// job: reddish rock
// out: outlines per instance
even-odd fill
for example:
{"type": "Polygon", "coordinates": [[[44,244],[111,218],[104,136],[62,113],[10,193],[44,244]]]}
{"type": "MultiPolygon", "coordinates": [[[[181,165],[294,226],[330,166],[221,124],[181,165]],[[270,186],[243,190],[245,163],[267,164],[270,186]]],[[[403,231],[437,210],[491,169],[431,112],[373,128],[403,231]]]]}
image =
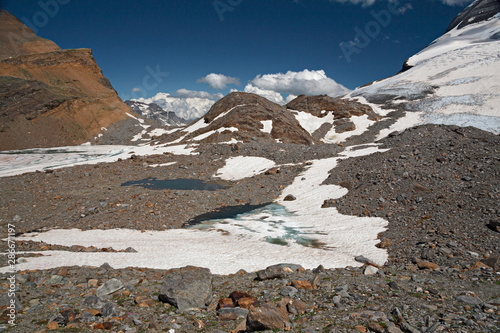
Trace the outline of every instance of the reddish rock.
{"type": "Polygon", "coordinates": [[[376,244],[376,247],[383,249],[387,249],[388,247],[392,246],[392,241],[390,239],[386,238],[383,238],[380,243],[376,244]]]}
{"type": "Polygon", "coordinates": [[[193,326],[197,329],[202,329],[204,327],[204,323],[201,320],[197,319],[193,322],[193,326]]]}
{"type": "Polygon", "coordinates": [[[75,320],[76,318],[76,313],[71,309],[67,309],[60,312],[60,313],[64,318],[66,324],[75,320]]]}
{"type": "Polygon", "coordinates": [[[97,316],[101,314],[101,312],[99,310],[95,309],[85,309],[84,311],[89,313],[93,316],[97,316]]]}
{"type": "Polygon", "coordinates": [[[140,307],[154,307],[156,303],[154,300],[148,297],[144,296],[137,296],[135,299],[135,303],[140,307]]]}
{"type": "Polygon", "coordinates": [[[288,303],[287,308],[288,312],[295,315],[298,314],[304,314],[307,310],[307,306],[305,302],[295,299],[297,300],[293,300],[288,303]]]}
{"type": "Polygon", "coordinates": [[[418,268],[420,269],[424,269],[435,270],[440,268],[439,265],[435,264],[435,263],[423,261],[419,261],[417,264],[418,268]]]}
{"type": "Polygon", "coordinates": [[[96,279],[89,279],[87,283],[88,288],[93,288],[97,287],[98,283],[98,280],[96,279]]]}
{"type": "Polygon", "coordinates": [[[239,298],[237,305],[242,308],[249,309],[252,307],[258,306],[259,304],[258,300],[256,298],[252,297],[245,297],[240,299],[239,298]]]}
{"type": "Polygon", "coordinates": [[[275,306],[271,304],[266,303],[259,307],[252,308],[249,313],[247,317],[247,330],[251,331],[264,330],[284,329],[288,321],[288,317],[286,312],[275,306]]]}
{"type": "Polygon", "coordinates": [[[384,333],[385,331],[385,329],[379,324],[375,322],[370,322],[367,327],[368,327],[369,330],[375,333],[384,333]]]}
{"type": "Polygon", "coordinates": [[[236,320],[238,317],[237,313],[233,312],[225,312],[227,313],[222,313],[218,315],[219,320],[224,321],[229,321],[236,320]]]}
{"type": "Polygon", "coordinates": [[[367,332],[367,328],[366,327],[361,325],[358,325],[354,327],[355,331],[365,333],[363,332],[367,332]]]}
{"type": "Polygon", "coordinates": [[[245,292],[235,291],[233,291],[229,296],[229,298],[231,298],[235,304],[242,298],[252,297],[251,295],[245,292]]]}
{"type": "Polygon", "coordinates": [[[301,280],[293,280],[292,283],[293,286],[298,289],[303,289],[312,290],[313,288],[310,282],[309,281],[301,280]]]}
{"type": "Polygon", "coordinates": [[[54,330],[59,329],[59,324],[55,321],[51,321],[53,322],[48,323],[46,327],[50,330],[54,330]]]}
{"type": "Polygon", "coordinates": [[[235,305],[232,299],[230,298],[223,298],[218,301],[217,310],[223,308],[231,308],[235,307],[235,305]]]}

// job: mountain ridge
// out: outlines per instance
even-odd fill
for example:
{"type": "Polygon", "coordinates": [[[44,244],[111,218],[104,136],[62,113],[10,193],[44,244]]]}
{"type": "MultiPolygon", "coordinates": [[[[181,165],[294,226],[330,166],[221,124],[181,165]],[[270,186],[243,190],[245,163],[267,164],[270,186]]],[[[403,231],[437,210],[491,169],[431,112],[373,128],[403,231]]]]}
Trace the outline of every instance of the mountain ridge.
{"type": "Polygon", "coordinates": [[[7,150],[42,147],[66,146],[89,142],[105,128],[129,118],[126,113],[133,112],[123,103],[114,89],[97,64],[90,49],[79,49],[61,50],[55,43],[37,36],[17,19],[6,11],[0,10],[0,37],[0,51],[0,92],[2,107],[0,135],[0,150],[7,150]]]}

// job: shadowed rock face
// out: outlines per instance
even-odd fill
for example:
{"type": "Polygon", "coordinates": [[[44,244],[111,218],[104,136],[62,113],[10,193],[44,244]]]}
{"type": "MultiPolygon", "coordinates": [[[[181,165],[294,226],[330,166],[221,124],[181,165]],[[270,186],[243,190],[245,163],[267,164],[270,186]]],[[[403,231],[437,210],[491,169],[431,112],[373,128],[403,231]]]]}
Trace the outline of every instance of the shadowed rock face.
{"type": "Polygon", "coordinates": [[[360,116],[367,114],[370,120],[379,120],[380,116],[373,111],[371,107],[352,100],[345,100],[338,97],[334,98],[326,95],[310,96],[300,95],[285,106],[290,110],[305,111],[317,117],[322,117],[326,116],[327,112],[332,112],[335,119],[349,118],[353,116],[360,116]]]}
{"type": "Polygon", "coordinates": [[[260,96],[254,94],[239,92],[234,92],[215,103],[203,118],[206,123],[210,123],[210,125],[192,133],[184,140],[189,140],[205,133],[222,128],[236,128],[239,130],[232,132],[228,130],[213,134],[200,141],[209,143],[226,141],[232,138],[246,142],[258,140],[279,140],[285,143],[312,144],[312,138],[308,132],[302,128],[292,113],[283,106],[274,103],[260,96]],[[268,121],[272,120],[272,129],[270,133],[263,132],[264,126],[262,121],[268,121]]]}
{"type": "Polygon", "coordinates": [[[0,150],[4,150],[71,145],[85,143],[101,132],[101,128],[106,127],[128,118],[125,112],[131,112],[130,108],[123,103],[95,61],[90,49],[62,50],[53,42],[39,37],[8,12],[0,10],[0,94],[1,100],[0,125],[0,150]]]}
{"type": "Polygon", "coordinates": [[[0,59],[28,54],[49,52],[61,50],[54,42],[37,36],[34,32],[15,17],[6,11],[0,9],[0,46],[0,59]]]}
{"type": "Polygon", "coordinates": [[[446,31],[447,32],[457,27],[460,29],[468,25],[486,20],[500,12],[500,0],[476,0],[456,17],[451,23],[446,31]]]}

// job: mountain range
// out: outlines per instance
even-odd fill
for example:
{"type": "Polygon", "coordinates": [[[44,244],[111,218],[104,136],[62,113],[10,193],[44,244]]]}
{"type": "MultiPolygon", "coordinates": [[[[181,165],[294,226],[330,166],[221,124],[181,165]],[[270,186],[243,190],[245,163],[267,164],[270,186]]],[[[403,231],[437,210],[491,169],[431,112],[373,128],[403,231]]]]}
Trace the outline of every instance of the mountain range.
{"type": "MultiPolygon", "coordinates": [[[[454,19],[444,34],[419,53],[409,58],[403,66],[404,70],[397,75],[368,84],[338,98],[323,96],[300,96],[283,107],[257,95],[248,93],[231,93],[214,104],[206,114],[192,125],[177,131],[169,131],[159,142],[190,142],[203,143],[226,142],[272,141],[307,144],[318,143],[338,143],[367,131],[379,138],[391,131],[426,123],[470,125],[496,133],[500,131],[497,102],[500,89],[500,73],[497,53],[500,30],[498,1],[475,1],[454,19]]],[[[187,121],[164,109],[157,103],[137,100],[122,102],[93,59],[91,49],[62,50],[54,43],[39,37],[9,13],[1,10],[0,33],[2,46],[0,56],[0,102],[2,109],[0,134],[1,150],[80,144],[86,142],[128,142],[139,133],[147,134],[147,129],[133,119],[144,118],[157,123],[149,128],[186,126],[187,121]],[[112,140],[94,140],[103,134],[112,140]]],[[[166,105],[169,96],[165,95],[164,99],[154,99],[166,105]]],[[[144,140],[158,136],[146,135],[144,140]]]]}

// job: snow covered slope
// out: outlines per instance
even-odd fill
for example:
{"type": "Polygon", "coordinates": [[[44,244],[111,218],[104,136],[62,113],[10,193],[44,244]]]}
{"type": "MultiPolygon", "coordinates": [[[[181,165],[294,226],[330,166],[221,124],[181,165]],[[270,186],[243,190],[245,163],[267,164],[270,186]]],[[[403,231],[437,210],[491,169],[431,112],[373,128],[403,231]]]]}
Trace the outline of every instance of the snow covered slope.
{"type": "Polygon", "coordinates": [[[187,124],[187,121],[177,116],[174,112],[166,111],[156,104],[152,103],[147,104],[142,102],[129,100],[124,102],[128,105],[139,115],[143,117],[156,120],[164,126],[183,126],[187,124]]]}
{"type": "MultiPolygon", "coordinates": [[[[397,75],[355,90],[347,97],[390,110],[403,110],[407,112],[405,117],[394,124],[391,130],[400,130],[420,124],[428,123],[472,126],[495,133],[500,133],[500,14],[497,13],[485,20],[463,26],[459,24],[407,61],[409,69],[397,75]]],[[[487,1],[475,1],[471,6],[487,1]]]]}

